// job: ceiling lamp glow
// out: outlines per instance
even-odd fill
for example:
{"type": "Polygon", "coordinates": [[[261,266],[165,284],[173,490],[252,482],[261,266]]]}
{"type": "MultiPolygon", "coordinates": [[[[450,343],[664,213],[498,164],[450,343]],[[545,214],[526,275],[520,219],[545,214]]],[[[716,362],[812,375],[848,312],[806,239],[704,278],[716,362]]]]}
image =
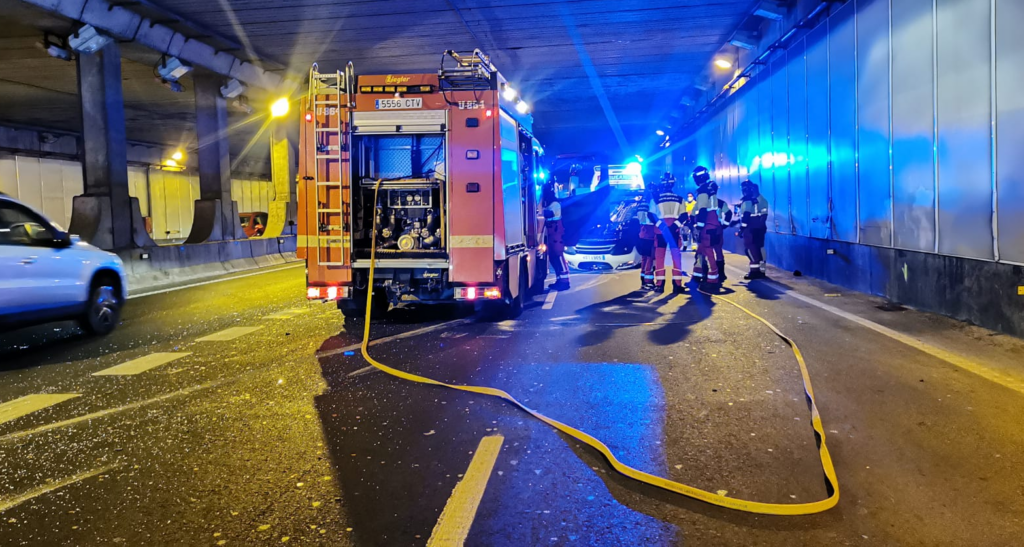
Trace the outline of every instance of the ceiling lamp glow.
{"type": "Polygon", "coordinates": [[[664,136],[665,134],[665,132],[663,130],[659,129],[654,133],[659,136],[664,136]]]}
{"type": "Polygon", "coordinates": [[[724,58],[719,58],[714,61],[715,66],[721,69],[727,69],[732,68],[733,64],[732,62],[724,58]]]}
{"type": "Polygon", "coordinates": [[[527,113],[529,109],[529,104],[524,101],[518,101],[516,104],[516,110],[521,114],[525,114],[527,113]]]}
{"type": "Polygon", "coordinates": [[[271,113],[272,117],[277,118],[285,116],[289,112],[290,106],[288,97],[283,97],[275,101],[271,106],[271,113]]]}

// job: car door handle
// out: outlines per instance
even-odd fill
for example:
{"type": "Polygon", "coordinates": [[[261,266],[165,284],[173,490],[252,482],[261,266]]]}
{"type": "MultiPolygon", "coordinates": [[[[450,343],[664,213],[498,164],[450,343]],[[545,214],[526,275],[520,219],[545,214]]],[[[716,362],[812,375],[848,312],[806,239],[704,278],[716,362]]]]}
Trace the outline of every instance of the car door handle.
{"type": "Polygon", "coordinates": [[[21,260],[20,263],[24,265],[26,265],[33,264],[37,262],[37,257],[35,256],[30,256],[32,257],[27,257],[21,260]]]}

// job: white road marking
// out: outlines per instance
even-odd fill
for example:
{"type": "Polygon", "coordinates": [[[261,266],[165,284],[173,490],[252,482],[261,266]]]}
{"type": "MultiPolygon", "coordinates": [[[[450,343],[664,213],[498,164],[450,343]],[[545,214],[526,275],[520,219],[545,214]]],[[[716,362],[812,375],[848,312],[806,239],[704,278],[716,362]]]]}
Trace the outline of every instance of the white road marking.
{"type": "MultiPolygon", "coordinates": [[[[374,346],[382,343],[399,340],[415,336],[442,329],[464,325],[470,323],[471,319],[461,319],[441,323],[431,326],[413,330],[404,333],[373,340],[370,341],[369,346],[374,346]]],[[[345,352],[359,350],[361,347],[361,343],[358,343],[340,348],[316,353],[316,357],[326,357],[341,354],[345,352]]]]}
{"type": "Polygon", "coordinates": [[[49,482],[43,485],[32,489],[22,494],[10,497],[0,497],[0,513],[17,506],[25,502],[44,494],[106,472],[118,466],[115,464],[102,467],[59,480],[60,481],[49,482]]]}
{"type": "Polygon", "coordinates": [[[542,309],[547,310],[552,309],[556,298],[558,294],[558,291],[551,290],[547,295],[543,304],[542,309]]]}
{"type": "MultiPolygon", "coordinates": [[[[931,345],[924,341],[899,332],[869,320],[790,290],[783,286],[770,280],[760,280],[787,296],[801,301],[848,320],[914,348],[964,370],[968,371],[1020,393],[1024,393],[1024,382],[991,369],[984,365],[952,352],[931,345]]],[[[745,273],[731,266],[726,266],[729,270],[734,271],[741,277],[745,273]]]]}
{"type": "Polygon", "coordinates": [[[197,339],[198,342],[212,342],[229,341],[256,331],[262,329],[262,326],[258,326],[254,327],[232,327],[216,333],[197,339]]]}
{"type": "Polygon", "coordinates": [[[80,394],[33,394],[0,404],[0,424],[5,423],[37,411],[80,396],[80,394]]]}
{"type": "Polygon", "coordinates": [[[181,290],[191,288],[243,278],[296,268],[305,265],[305,261],[299,261],[298,263],[278,268],[267,269],[235,276],[194,283],[186,285],[136,294],[129,294],[128,299],[138,298],[181,290]]]}
{"type": "Polygon", "coordinates": [[[290,319],[296,316],[304,314],[309,312],[311,310],[308,308],[292,308],[294,309],[284,310],[265,316],[264,319],[290,319]]]}
{"type": "Polygon", "coordinates": [[[136,375],[181,358],[190,355],[190,352],[180,352],[178,353],[155,353],[102,370],[93,374],[93,376],[136,375]]]}
{"type": "Polygon", "coordinates": [[[464,545],[500,451],[504,438],[501,434],[482,438],[463,480],[456,485],[437,522],[427,543],[427,547],[456,547],[464,545]]]}

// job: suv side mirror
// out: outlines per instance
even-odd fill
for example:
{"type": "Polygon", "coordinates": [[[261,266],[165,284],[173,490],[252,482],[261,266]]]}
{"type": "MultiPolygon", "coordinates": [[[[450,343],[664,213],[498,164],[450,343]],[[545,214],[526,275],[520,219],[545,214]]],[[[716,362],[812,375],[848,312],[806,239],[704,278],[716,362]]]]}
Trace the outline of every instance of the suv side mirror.
{"type": "Polygon", "coordinates": [[[52,243],[54,247],[63,248],[71,246],[73,242],[72,236],[68,233],[63,231],[58,231],[54,233],[52,243]]]}

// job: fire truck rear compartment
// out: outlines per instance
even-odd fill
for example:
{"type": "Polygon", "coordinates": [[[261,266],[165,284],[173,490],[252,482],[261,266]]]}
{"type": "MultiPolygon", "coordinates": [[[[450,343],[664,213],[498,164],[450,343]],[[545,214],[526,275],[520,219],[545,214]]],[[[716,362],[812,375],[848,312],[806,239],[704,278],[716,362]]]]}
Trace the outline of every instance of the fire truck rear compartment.
{"type": "Polygon", "coordinates": [[[385,288],[390,302],[443,300],[453,298],[448,282],[448,258],[446,232],[445,142],[443,134],[355,135],[353,146],[353,180],[358,182],[353,197],[353,248],[354,284],[359,292],[368,286],[368,265],[375,233],[377,266],[373,286],[385,288]]]}

